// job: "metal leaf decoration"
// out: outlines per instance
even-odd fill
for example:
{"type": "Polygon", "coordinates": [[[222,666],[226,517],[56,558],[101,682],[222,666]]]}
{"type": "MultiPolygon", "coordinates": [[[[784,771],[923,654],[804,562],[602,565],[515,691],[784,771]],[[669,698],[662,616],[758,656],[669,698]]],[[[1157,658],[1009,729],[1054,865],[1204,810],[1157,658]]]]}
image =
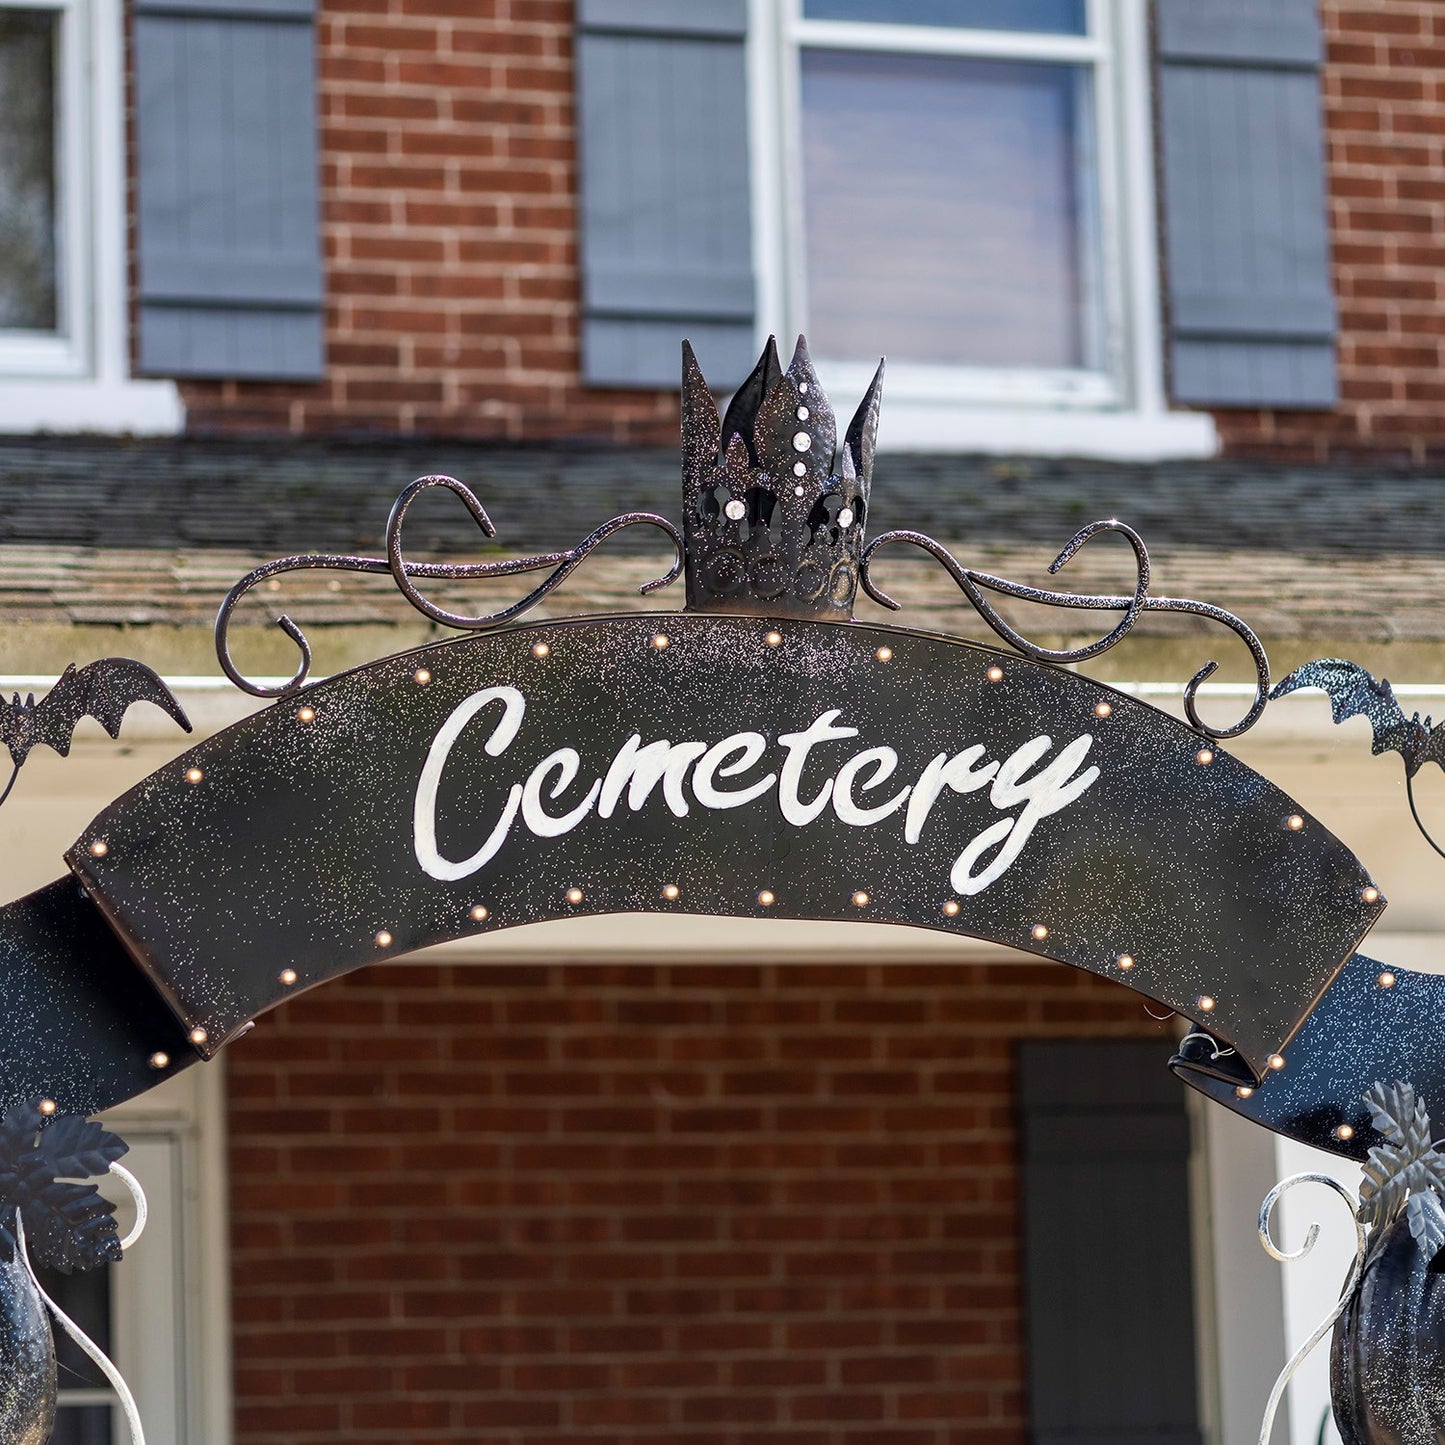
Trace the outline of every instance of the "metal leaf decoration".
{"type": "Polygon", "coordinates": [[[1407,1214],[1410,1231],[1428,1264],[1445,1243],[1445,1157],[1435,1148],[1428,1111],[1409,1083],[1397,1083],[1391,1087],[1378,1082],[1365,1096],[1375,1128],[1387,1141],[1371,1149],[1360,1192],[1359,1221],[1372,1228],[1376,1242],[1383,1237],[1384,1229],[1403,1211],[1407,1214]]]}
{"type": "Polygon", "coordinates": [[[124,1141],[95,1123],[76,1116],[55,1117],[44,1112],[38,1099],[17,1104],[0,1117],[0,1252],[7,1261],[16,1257],[15,1221],[17,1213],[23,1218],[27,1239],[35,1255],[65,1274],[121,1259],[114,1207],[87,1178],[105,1173],[128,1149],[124,1141]]]}
{"type": "Polygon", "coordinates": [[[1440,1196],[1432,1190],[1424,1193],[1412,1193],[1408,1199],[1406,1209],[1410,1231],[1428,1262],[1434,1258],[1445,1241],[1445,1209],[1440,1196]]]}

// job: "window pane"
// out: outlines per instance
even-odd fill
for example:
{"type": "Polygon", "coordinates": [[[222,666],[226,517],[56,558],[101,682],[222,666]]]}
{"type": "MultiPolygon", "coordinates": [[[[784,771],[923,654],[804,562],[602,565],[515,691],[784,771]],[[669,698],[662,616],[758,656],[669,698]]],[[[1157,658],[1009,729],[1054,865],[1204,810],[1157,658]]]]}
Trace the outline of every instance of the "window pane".
{"type": "Polygon", "coordinates": [[[1086,33],[1085,0],[804,0],[803,13],[807,19],[856,21],[1082,35],[1086,33]]]}
{"type": "MultiPolygon", "coordinates": [[[[82,1399],[93,1399],[94,1389],[110,1390],[104,1375],[57,1322],[53,1327],[57,1358],[58,1411],[51,1445],[112,1445],[112,1406],[101,1403],[75,1403],[74,1392],[83,1391],[82,1399]]],[[[110,1272],[108,1267],[66,1275],[49,1267],[36,1264],[37,1274],[43,1287],[60,1308],[108,1355],[112,1350],[110,1272]]]]}
{"type": "Polygon", "coordinates": [[[55,330],[57,326],[55,143],[54,75],[59,23],[55,12],[0,8],[0,329],[55,330]]]}
{"type": "Polygon", "coordinates": [[[1076,368],[1101,365],[1096,299],[1089,72],[1077,66],[807,50],[802,59],[804,193],[810,340],[816,355],[863,360],[884,352],[893,360],[922,363],[1076,368]]]}
{"type": "Polygon", "coordinates": [[[63,1394],[60,1408],[57,1412],[55,1428],[49,1445],[113,1445],[112,1407],[101,1405],[65,1407],[63,1394]]]}
{"type": "MultiPolygon", "coordinates": [[[[109,1355],[111,1350],[111,1319],[109,1270],[105,1267],[66,1275],[47,1266],[37,1264],[36,1272],[42,1286],[55,1302],[103,1352],[109,1355]]],[[[62,1399],[66,1390],[91,1387],[110,1388],[104,1375],[58,1323],[54,1327],[57,1362],[57,1380],[62,1399]]]]}

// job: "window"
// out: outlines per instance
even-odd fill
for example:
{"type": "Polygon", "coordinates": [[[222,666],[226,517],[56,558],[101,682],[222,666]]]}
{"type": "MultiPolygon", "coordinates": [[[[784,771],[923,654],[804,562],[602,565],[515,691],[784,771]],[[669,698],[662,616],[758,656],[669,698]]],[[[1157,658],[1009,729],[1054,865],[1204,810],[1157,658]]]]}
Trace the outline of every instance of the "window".
{"type": "MultiPolygon", "coordinates": [[[[120,1264],[68,1276],[41,1269],[42,1284],[56,1301],[114,1361],[134,1392],[149,1445],[225,1445],[231,1432],[228,1351],[221,1082],[218,1064],[193,1067],[150,1093],[107,1112],[103,1120],[131,1145],[124,1162],[146,1190],[150,1215],[146,1232],[120,1264]]],[[[57,1328],[58,1406],[53,1445],[105,1445],[128,1440],[123,1413],[103,1377],[64,1333],[57,1328]]],[[[117,1203],[122,1236],[134,1222],[134,1208],[128,1192],[113,1179],[104,1189],[117,1203]]]]}
{"type": "Polygon", "coordinates": [[[182,416],[173,384],[130,382],[127,356],[123,88],[121,0],[0,0],[0,431],[87,430],[173,431],[182,416]]]}
{"type": "Polygon", "coordinates": [[[1162,393],[1145,3],[1132,0],[754,0],[754,174],[763,316],[787,318],[782,330],[806,332],[820,366],[842,391],[861,388],[881,352],[889,361],[886,425],[892,445],[1009,446],[1147,455],[1212,450],[1209,418],[1167,412],[1162,393]]]}
{"type": "Polygon", "coordinates": [[[78,127],[64,124],[65,116],[83,102],[74,0],[39,6],[32,0],[22,5],[0,0],[0,215],[0,354],[10,368],[60,375],[74,370],[86,342],[81,330],[86,315],[85,268],[79,265],[79,167],[66,151],[76,143],[78,127]]]}

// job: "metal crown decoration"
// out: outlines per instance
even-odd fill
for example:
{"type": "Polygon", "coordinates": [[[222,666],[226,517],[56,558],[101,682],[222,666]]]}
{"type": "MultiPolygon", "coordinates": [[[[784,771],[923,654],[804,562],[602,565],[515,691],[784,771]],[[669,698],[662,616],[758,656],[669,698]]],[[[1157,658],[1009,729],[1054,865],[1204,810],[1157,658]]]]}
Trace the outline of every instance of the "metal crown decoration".
{"type": "Polygon", "coordinates": [[[682,455],[686,593],[688,610],[849,620],[857,590],[883,379],[882,362],[850,424],[833,473],[837,435],[834,415],[801,336],[786,373],[781,369],[774,339],[770,338],[756,366],[734,396],[720,425],[717,408],[690,345],[684,343],[682,390],[682,455]]]}

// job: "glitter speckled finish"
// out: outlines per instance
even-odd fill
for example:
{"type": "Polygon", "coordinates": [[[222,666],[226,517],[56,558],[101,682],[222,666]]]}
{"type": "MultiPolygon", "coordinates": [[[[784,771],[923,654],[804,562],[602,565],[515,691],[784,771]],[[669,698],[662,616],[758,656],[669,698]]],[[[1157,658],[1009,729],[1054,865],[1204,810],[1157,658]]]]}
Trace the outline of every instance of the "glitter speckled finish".
{"type": "Polygon", "coordinates": [[[1424,839],[1436,853],[1445,858],[1445,849],[1435,838],[1421,817],[1414,792],[1414,778],[1425,762],[1434,762],[1445,771],[1445,723],[1435,725],[1428,714],[1422,721],[1417,711],[1407,720],[1387,679],[1376,680],[1366,669],[1345,659],[1317,659],[1294,670],[1269,695],[1275,699],[1301,688],[1320,688],[1330,697],[1333,720],[1337,725],[1357,715],[1367,716],[1372,728],[1372,753],[1378,755],[1386,751],[1398,751],[1404,760],[1407,798],[1412,816],[1424,839]]]}
{"type": "Polygon", "coordinates": [[[772,337],[756,367],[736,392],[722,420],[690,346],[684,342],[682,393],[683,526],[686,548],[686,589],[688,610],[848,620],[852,615],[868,506],[883,376],[881,363],[838,449],[836,419],[810,358],[804,338],[800,338],[786,373],[781,369],[772,337]]]}
{"type": "Polygon", "coordinates": [[[1378,755],[1388,750],[1402,754],[1408,776],[1413,776],[1425,762],[1434,762],[1445,770],[1445,725],[1434,727],[1429,716],[1422,721],[1418,712],[1407,718],[1387,680],[1376,680],[1365,668],[1344,659],[1331,658],[1314,660],[1294,670],[1273,689],[1269,697],[1276,699],[1303,688],[1319,688],[1330,697],[1333,721],[1338,724],[1356,716],[1367,716],[1372,728],[1372,753],[1378,755]]]}
{"type": "Polygon", "coordinates": [[[1209,738],[1224,739],[1241,735],[1259,719],[1268,699],[1270,672],[1266,651],[1256,634],[1240,619],[1218,607],[1192,599],[1152,596],[1150,561],[1142,537],[1130,527],[1113,519],[1091,523],[1074,534],[1049,566],[1050,573],[1058,573],[1091,539],[1112,533],[1124,536],[1133,551],[1137,573],[1132,595],[1090,595],[1042,589],[1013,582],[963,565],[939,542],[919,532],[904,529],[884,533],[867,546],[861,558],[861,582],[870,598],[895,611],[900,605],[879,586],[874,574],[877,553],[900,542],[922,549],[943,565],[977,613],[997,635],[1024,655],[1038,661],[1072,663],[1099,656],[1124,639],[1144,612],[1156,611],[1182,613],[1205,618],[1229,628],[1248,647],[1255,669],[1255,695],[1245,715],[1229,728],[1207,724],[1197,710],[1198,689],[1219,667],[1211,659],[1184,685],[1183,706],[1193,728],[1209,738]],[[1064,649],[1051,649],[1029,641],[995,609],[985,593],[992,593],[1056,608],[1119,611],[1124,615],[1107,634],[1091,643],[1064,649]]]}
{"type": "Polygon", "coordinates": [[[110,657],[79,668],[70,665],[38,704],[33,694],[23,701],[17,692],[8,704],[0,702],[0,743],[8,751],[14,768],[8,782],[0,793],[0,805],[5,801],[32,748],[45,745],[63,756],[68,756],[74,731],[82,717],[93,716],[113,739],[118,737],[125,713],[135,702],[148,701],[164,711],[189,733],[191,726],[179,704],[154,670],[132,659],[110,657]]]}
{"type": "Polygon", "coordinates": [[[1427,1445],[1445,1438],[1445,1275],[1430,1267],[1403,1214],[1386,1228],[1385,1239],[1371,1251],[1359,1288],[1335,1326],[1331,1352],[1331,1391],[1336,1421],[1345,1445],[1427,1445]]]}
{"type": "Polygon", "coordinates": [[[22,1261],[17,1257],[8,1261],[0,1260],[0,1445],[47,1445],[53,1428],[56,1408],[56,1362],[51,1325],[22,1261]]]}
{"type": "Polygon", "coordinates": [[[1351,958],[1281,1054],[1286,1065],[1256,1082],[1230,1055],[1216,1060],[1202,1035],[1189,1040],[1171,1065],[1181,1077],[1212,1099],[1275,1131],[1324,1150],[1361,1161],[1381,1141],[1363,1097],[1380,1080],[1406,1080],[1427,1100],[1445,1099],[1445,976],[1417,973],[1358,954],[1351,958]]]}
{"type": "Polygon", "coordinates": [[[56,1101],[60,1114],[92,1114],[153,1087],[161,1078],[148,1061],[158,1049],[170,1058],[169,1074],[198,1058],[172,1012],[73,879],[67,877],[0,909],[0,1112],[27,1098],[47,1097],[56,1101]]]}
{"type": "Polygon", "coordinates": [[[614,912],[672,912],[899,923],[992,939],[1110,977],[1211,1028],[1261,1073],[1381,910],[1362,899],[1369,881],[1352,854],[1272,785],[1222,750],[1201,763],[1199,736],[1155,709],[1074,674],[953,640],[884,627],[670,613],[572,620],[445,643],[374,664],[315,686],[185,753],[99,817],[68,856],[72,867],[207,1054],[258,1012],[323,979],[436,942],[561,917],[614,912]],[[979,890],[959,882],[959,858],[990,829],[973,871],[993,860],[1024,800],[981,777],[937,788],[916,842],[906,841],[903,789],[975,745],[977,767],[1002,766],[1038,738],[1042,746],[1015,774],[1032,777],[1072,745],[1098,778],[1062,810],[1040,818],[1012,865],[979,890]],[[798,825],[785,817],[779,781],[744,802],[709,803],[699,790],[700,755],[726,738],[757,734],[758,754],[744,767],[714,762],[714,789],[735,794],[786,770],[785,738],[828,717],[857,736],[818,743],[796,784],[814,814],[798,825]],[[697,744],[673,778],[602,805],[587,800],[630,737],[697,744]],[[427,874],[419,860],[418,786],[438,736],[457,723],[433,808],[437,846],[457,871],[427,874]],[[580,807],[575,827],[514,825],[485,865],[467,866],[523,795],[521,818],[558,819],[580,807]],[[526,704],[513,739],[501,741],[499,697],[466,714],[469,698],[508,687],[526,704]]]}

